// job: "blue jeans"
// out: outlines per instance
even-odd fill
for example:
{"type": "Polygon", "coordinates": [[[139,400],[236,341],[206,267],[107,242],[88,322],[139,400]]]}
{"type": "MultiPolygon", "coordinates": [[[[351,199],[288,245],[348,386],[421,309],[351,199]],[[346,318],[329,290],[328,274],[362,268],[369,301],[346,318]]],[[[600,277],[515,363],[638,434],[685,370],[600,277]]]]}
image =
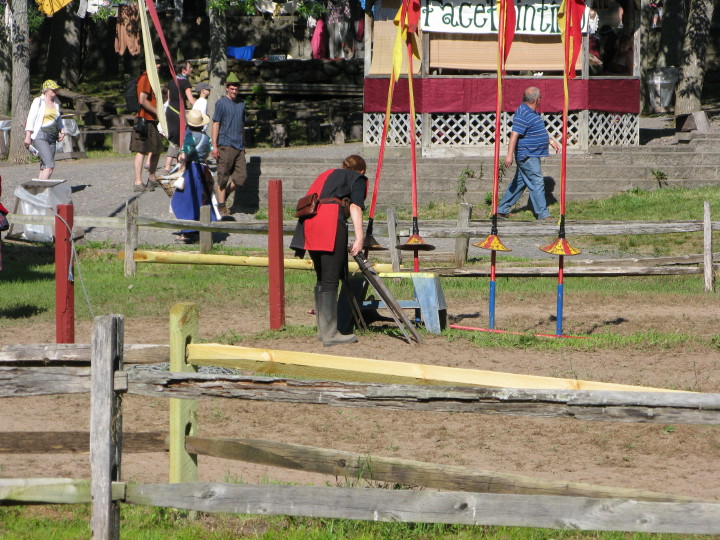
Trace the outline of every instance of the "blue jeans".
{"type": "Polygon", "coordinates": [[[513,179],[507,188],[498,207],[498,213],[504,214],[508,214],[511,208],[519,199],[527,187],[529,190],[529,196],[535,212],[537,219],[543,219],[550,216],[546,203],[544,179],[541,170],[539,157],[529,157],[517,161],[516,173],[513,179]]]}

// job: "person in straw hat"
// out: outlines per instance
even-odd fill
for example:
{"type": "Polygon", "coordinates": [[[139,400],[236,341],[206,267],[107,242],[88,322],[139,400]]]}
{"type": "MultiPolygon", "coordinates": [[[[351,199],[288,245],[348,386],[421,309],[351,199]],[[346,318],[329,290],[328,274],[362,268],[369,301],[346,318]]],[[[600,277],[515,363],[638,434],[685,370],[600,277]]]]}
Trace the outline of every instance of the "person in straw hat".
{"type": "MultiPolygon", "coordinates": [[[[213,183],[212,174],[205,163],[211,149],[211,144],[208,135],[203,132],[203,128],[209,124],[210,118],[198,110],[191,110],[186,113],[186,123],[187,127],[181,151],[177,159],[185,167],[181,183],[182,187],[177,187],[173,194],[171,201],[171,209],[177,218],[198,221],[200,213],[200,207],[211,202],[213,183]]],[[[181,231],[178,241],[182,242],[197,241],[197,231],[188,231],[181,231]]],[[[216,217],[211,213],[212,219],[216,217]]]]}
{"type": "Polygon", "coordinates": [[[25,148],[35,149],[40,158],[40,172],[38,178],[43,179],[49,179],[54,171],[55,161],[56,143],[62,141],[65,135],[63,119],[60,113],[60,104],[55,91],[60,88],[56,81],[49,79],[42,84],[41,95],[33,100],[25,125],[26,135],[24,141],[25,148]]]}

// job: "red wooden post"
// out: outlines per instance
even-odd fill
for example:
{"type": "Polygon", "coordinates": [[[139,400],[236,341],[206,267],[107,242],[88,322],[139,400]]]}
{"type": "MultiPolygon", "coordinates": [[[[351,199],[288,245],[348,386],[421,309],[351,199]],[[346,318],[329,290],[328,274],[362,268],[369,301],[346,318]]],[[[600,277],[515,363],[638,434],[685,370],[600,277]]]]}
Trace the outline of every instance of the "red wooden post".
{"type": "Polygon", "coordinates": [[[55,269],[56,291],[56,343],[75,343],[74,328],[74,284],[70,275],[72,230],[73,226],[73,204],[66,204],[57,206],[57,215],[55,219],[55,269]]]}
{"type": "Polygon", "coordinates": [[[269,285],[270,329],[281,329],[285,324],[285,299],[284,276],[283,231],[282,181],[276,179],[268,181],[268,257],[269,285]]]}

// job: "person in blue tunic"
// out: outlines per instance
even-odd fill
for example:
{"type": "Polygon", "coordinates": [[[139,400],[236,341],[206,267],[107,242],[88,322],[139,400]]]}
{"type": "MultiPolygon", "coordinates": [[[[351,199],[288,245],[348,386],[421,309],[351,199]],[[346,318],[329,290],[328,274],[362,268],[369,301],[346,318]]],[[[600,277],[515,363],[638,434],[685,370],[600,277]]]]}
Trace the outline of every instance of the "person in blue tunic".
{"type": "Polygon", "coordinates": [[[504,163],[506,168],[511,166],[514,159],[517,165],[514,178],[508,186],[498,206],[497,213],[498,217],[508,219],[511,207],[519,200],[525,189],[529,189],[529,196],[538,220],[554,220],[547,208],[544,179],[541,169],[541,158],[549,155],[547,146],[552,145],[557,154],[561,151],[558,143],[550,138],[541,115],[537,111],[542,97],[539,89],[535,87],[527,87],[523,95],[523,102],[514,115],[508,150],[504,163]]]}
{"type": "MultiPolygon", "coordinates": [[[[210,122],[210,118],[198,110],[191,110],[186,113],[186,123],[187,127],[181,151],[178,157],[179,162],[185,165],[182,184],[182,189],[176,187],[171,200],[171,208],[177,219],[198,220],[201,206],[211,203],[211,197],[213,182],[213,177],[205,162],[211,150],[210,138],[202,129],[210,122]]],[[[182,231],[179,241],[195,240],[196,231],[182,231]]],[[[211,219],[215,220],[214,213],[211,213],[211,219]]]]}

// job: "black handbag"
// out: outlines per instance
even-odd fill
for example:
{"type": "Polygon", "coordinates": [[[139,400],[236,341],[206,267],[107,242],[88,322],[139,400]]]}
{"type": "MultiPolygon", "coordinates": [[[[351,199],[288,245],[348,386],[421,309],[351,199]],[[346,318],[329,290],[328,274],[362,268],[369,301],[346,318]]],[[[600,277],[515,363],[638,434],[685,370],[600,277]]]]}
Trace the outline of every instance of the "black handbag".
{"type": "Polygon", "coordinates": [[[137,117],[135,121],[133,126],[133,130],[142,136],[146,136],[148,132],[147,123],[145,119],[141,117],[137,117]]]}

